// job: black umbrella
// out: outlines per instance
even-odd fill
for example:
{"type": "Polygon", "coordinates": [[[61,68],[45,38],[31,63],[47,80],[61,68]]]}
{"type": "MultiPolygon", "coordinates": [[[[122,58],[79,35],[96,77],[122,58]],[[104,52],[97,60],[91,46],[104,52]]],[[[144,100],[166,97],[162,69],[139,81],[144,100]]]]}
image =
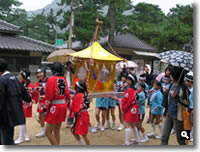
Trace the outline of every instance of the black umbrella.
{"type": "Polygon", "coordinates": [[[169,51],[163,52],[159,54],[159,56],[161,60],[161,61],[166,62],[176,67],[179,67],[184,69],[188,71],[193,71],[193,54],[189,52],[175,50],[171,50],[169,51]]]}
{"type": "MultiPolygon", "coordinates": [[[[159,56],[161,60],[161,61],[166,62],[174,66],[175,67],[181,68],[182,69],[181,71],[179,70],[180,75],[178,80],[177,82],[179,83],[182,77],[186,71],[193,71],[193,54],[189,52],[180,51],[174,50],[169,50],[171,51],[167,51],[159,54],[159,56]]],[[[182,104],[186,106],[190,105],[188,104],[190,103],[186,100],[182,100],[182,104]]],[[[176,87],[174,90],[174,97],[176,94],[176,87]]]]}

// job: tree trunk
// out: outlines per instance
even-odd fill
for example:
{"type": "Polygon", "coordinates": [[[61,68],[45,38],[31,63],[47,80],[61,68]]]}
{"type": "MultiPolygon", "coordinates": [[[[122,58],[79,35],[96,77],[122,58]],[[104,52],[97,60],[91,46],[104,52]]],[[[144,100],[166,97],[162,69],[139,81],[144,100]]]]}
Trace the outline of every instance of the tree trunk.
{"type": "MultiPolygon", "coordinates": [[[[115,10],[115,0],[110,0],[109,11],[108,9],[108,14],[110,21],[109,34],[108,41],[112,47],[113,44],[114,36],[114,35],[116,23],[115,13],[116,15],[115,10]]],[[[108,50],[110,51],[110,47],[108,50]]]]}

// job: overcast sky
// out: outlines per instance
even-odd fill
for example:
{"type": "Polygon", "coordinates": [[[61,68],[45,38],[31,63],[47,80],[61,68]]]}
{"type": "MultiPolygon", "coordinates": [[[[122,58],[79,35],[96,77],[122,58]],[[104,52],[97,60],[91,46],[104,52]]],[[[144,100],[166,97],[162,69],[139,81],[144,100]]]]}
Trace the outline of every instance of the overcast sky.
{"type": "MultiPolygon", "coordinates": [[[[159,6],[163,11],[166,15],[168,13],[170,8],[175,7],[177,3],[178,4],[185,5],[190,4],[198,0],[132,0],[134,5],[135,5],[140,2],[144,2],[154,4],[159,5],[159,6]]],[[[18,0],[23,3],[20,8],[22,8],[26,10],[26,11],[35,10],[42,8],[43,8],[47,5],[51,3],[54,0],[18,0]]]]}

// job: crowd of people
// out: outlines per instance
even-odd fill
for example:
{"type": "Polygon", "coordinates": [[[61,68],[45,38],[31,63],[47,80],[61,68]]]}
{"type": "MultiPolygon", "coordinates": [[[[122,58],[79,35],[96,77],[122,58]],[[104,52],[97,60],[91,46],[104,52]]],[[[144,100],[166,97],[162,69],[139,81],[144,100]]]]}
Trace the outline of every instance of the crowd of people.
{"type": "Polygon", "coordinates": [[[167,145],[173,127],[176,134],[177,140],[180,145],[185,145],[186,141],[180,139],[180,132],[184,127],[182,111],[186,109],[189,113],[188,121],[191,132],[191,141],[193,141],[192,129],[193,127],[193,73],[185,71],[181,68],[173,67],[167,67],[163,76],[151,79],[150,74],[146,71],[137,78],[134,74],[126,72],[122,72],[120,76],[120,80],[113,85],[116,92],[124,92],[122,96],[118,97],[114,96],[97,98],[95,112],[96,123],[93,127],[90,122],[90,116],[88,110],[90,107],[90,101],[88,97],[87,87],[84,81],[77,81],[75,85],[75,90],[71,90],[71,81],[70,76],[74,73],[70,61],[64,67],[61,63],[56,62],[51,66],[52,76],[47,78],[45,68],[39,67],[35,73],[38,79],[35,85],[31,82],[30,78],[31,72],[27,69],[20,70],[20,80],[8,71],[8,65],[6,61],[0,58],[0,113],[2,120],[0,127],[0,143],[5,145],[20,144],[26,141],[30,141],[26,128],[26,118],[32,117],[32,103],[37,104],[38,119],[37,120],[42,130],[35,137],[45,137],[46,135],[51,145],[60,145],[60,130],[63,122],[66,122],[66,127],[70,127],[72,133],[78,144],[83,145],[80,135],[82,136],[86,144],[90,146],[90,140],[87,135],[90,130],[93,133],[97,132],[100,126],[100,131],[110,128],[125,132],[124,141],[124,145],[130,145],[131,142],[138,143],[144,143],[153,138],[160,140],[162,145],[167,145]],[[151,124],[152,129],[152,133],[147,134],[144,127],[144,118],[147,117],[147,123],[151,124]],[[14,141],[14,127],[20,125],[20,130],[18,139],[14,141]],[[119,116],[115,117],[115,109],[117,106],[119,110],[119,116]],[[119,119],[120,124],[117,129],[116,119],[119,119]],[[135,139],[130,139],[132,129],[135,139]],[[157,127],[159,128],[159,133],[155,132],[157,127]],[[145,105],[148,105],[148,111],[146,111],[145,105]],[[112,126],[109,119],[111,114],[112,126]],[[142,139],[140,135],[142,133],[142,139]]]}

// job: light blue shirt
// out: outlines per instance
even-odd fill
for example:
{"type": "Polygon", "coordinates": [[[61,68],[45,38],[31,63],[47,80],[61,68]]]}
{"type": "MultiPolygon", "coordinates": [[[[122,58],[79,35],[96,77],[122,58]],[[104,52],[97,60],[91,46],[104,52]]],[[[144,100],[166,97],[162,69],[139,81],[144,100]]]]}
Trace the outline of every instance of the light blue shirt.
{"type": "Polygon", "coordinates": [[[101,98],[99,97],[97,98],[96,99],[96,107],[99,108],[108,108],[108,102],[109,98],[108,97],[104,98],[105,97],[101,98]]]}
{"type": "Polygon", "coordinates": [[[137,100],[137,102],[139,106],[139,114],[145,114],[145,107],[144,109],[145,105],[146,97],[145,98],[145,93],[143,91],[139,93],[138,92],[139,100],[137,100]]]}
{"type": "Polygon", "coordinates": [[[162,103],[163,99],[163,95],[160,90],[160,89],[156,91],[152,94],[152,95],[150,99],[151,113],[152,114],[158,115],[162,115],[163,113],[163,108],[162,103]],[[156,107],[159,107],[154,111],[152,113],[152,110],[156,107]]]}
{"type": "Polygon", "coordinates": [[[163,82],[162,84],[162,87],[164,92],[168,91],[169,87],[170,87],[170,83],[169,82],[166,86],[163,82]],[[165,86],[167,89],[168,90],[165,90],[165,86]]]}
{"type": "MultiPolygon", "coordinates": [[[[148,91],[149,90],[149,86],[145,83],[144,82],[145,86],[145,91],[148,91]]],[[[142,82],[138,82],[135,86],[135,89],[137,89],[138,85],[142,82]]]]}
{"type": "MultiPolygon", "coordinates": [[[[128,89],[128,85],[125,86],[123,90],[122,86],[120,89],[119,85],[122,85],[123,82],[121,81],[119,81],[115,84],[118,86],[115,87],[115,91],[118,92],[124,92],[128,89]]],[[[115,100],[116,104],[119,104],[118,100],[115,100]]],[[[118,97],[121,99],[123,96],[118,97]]]]}
{"type": "Polygon", "coordinates": [[[125,86],[123,90],[122,86],[120,89],[119,85],[122,85],[122,81],[119,81],[115,84],[118,86],[115,87],[115,91],[120,92],[124,92],[128,89],[128,85],[125,86]]]}
{"type": "Polygon", "coordinates": [[[189,99],[190,102],[189,107],[191,109],[193,109],[193,86],[190,90],[191,94],[190,92],[189,99]]]}

